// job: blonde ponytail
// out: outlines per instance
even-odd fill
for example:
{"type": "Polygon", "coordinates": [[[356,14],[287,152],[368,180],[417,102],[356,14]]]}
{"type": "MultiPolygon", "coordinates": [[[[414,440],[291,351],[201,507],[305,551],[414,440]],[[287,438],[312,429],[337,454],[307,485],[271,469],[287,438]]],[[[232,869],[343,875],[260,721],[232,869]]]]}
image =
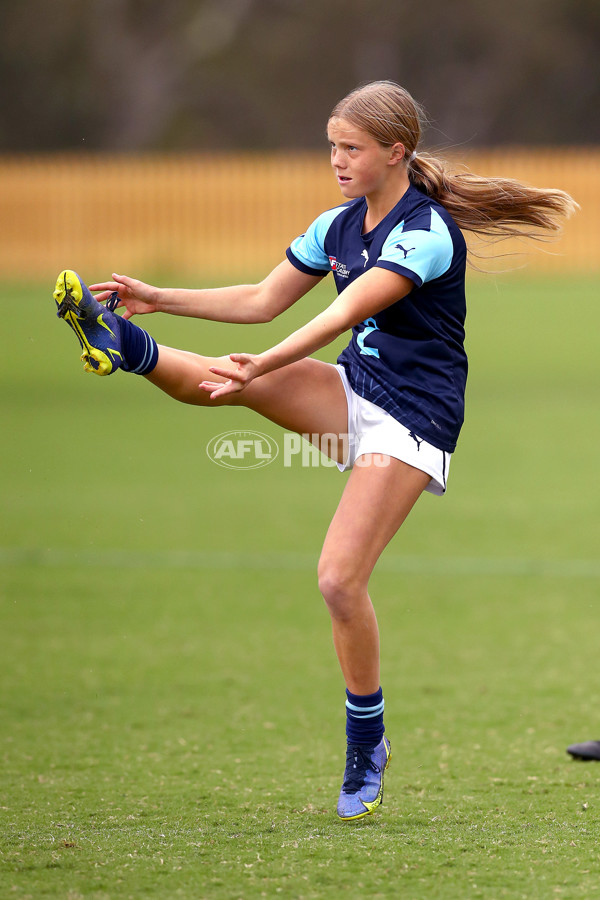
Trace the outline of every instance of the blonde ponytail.
{"type": "Polygon", "coordinates": [[[447,209],[460,228],[481,236],[501,238],[515,236],[538,238],[543,236],[540,232],[559,232],[561,225],[561,219],[570,216],[578,206],[570,195],[560,190],[535,188],[513,179],[479,176],[472,173],[450,173],[446,164],[431,154],[418,153],[409,164],[409,178],[412,183],[447,209]]]}

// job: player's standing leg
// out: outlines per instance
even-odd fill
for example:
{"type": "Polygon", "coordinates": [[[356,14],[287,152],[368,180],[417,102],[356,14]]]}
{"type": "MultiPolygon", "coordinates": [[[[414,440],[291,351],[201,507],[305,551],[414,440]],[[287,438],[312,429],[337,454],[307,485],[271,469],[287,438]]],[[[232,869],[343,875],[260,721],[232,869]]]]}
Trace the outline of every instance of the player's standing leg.
{"type": "Polygon", "coordinates": [[[379,636],[376,616],[368,591],[369,578],[382,551],[399,529],[430,479],[429,475],[396,459],[375,453],[359,457],[352,471],[326,537],[319,565],[319,585],[331,615],[334,643],[347,688],[347,750],[346,771],[338,805],[338,815],[345,820],[361,818],[373,812],[381,802],[383,794],[383,774],[389,762],[390,744],[384,735],[383,702],[379,666],[379,636]]]}

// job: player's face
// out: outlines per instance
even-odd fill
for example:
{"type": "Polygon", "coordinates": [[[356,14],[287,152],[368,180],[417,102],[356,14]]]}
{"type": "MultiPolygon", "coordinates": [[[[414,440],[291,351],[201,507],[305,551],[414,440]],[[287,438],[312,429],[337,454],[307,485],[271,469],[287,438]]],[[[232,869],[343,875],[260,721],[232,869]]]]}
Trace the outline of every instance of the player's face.
{"type": "Polygon", "coordinates": [[[391,170],[390,160],[395,158],[397,162],[399,153],[401,160],[404,150],[402,145],[395,145],[396,149],[383,146],[371,136],[343,118],[332,118],[328,124],[328,136],[331,148],[331,163],[337,178],[342,194],[349,199],[378,194],[385,190],[391,170]]]}

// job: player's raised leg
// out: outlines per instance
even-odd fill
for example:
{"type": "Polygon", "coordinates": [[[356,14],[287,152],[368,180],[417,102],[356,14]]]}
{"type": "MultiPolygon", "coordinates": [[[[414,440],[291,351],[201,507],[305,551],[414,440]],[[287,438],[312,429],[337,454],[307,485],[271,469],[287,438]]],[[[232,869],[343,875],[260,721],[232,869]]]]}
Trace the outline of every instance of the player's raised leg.
{"type": "Polygon", "coordinates": [[[206,379],[222,380],[209,371],[212,366],[232,365],[227,357],[219,358],[204,356],[160,345],[158,361],[154,369],[146,375],[147,380],[180,402],[207,407],[222,405],[240,405],[252,409],[284,428],[303,434],[315,435],[332,434],[340,439],[331,443],[332,451],[338,450],[336,460],[342,462],[347,443],[346,436],[348,424],[347,402],[343,384],[335,367],[315,359],[307,358],[256,378],[244,391],[230,394],[213,401],[207,392],[199,389],[199,384],[206,379]]]}
{"type": "Polygon", "coordinates": [[[222,405],[241,405],[250,408],[283,427],[303,434],[314,435],[331,434],[340,438],[329,446],[341,463],[347,443],[347,403],[344,388],[335,367],[309,358],[264,375],[254,381],[242,392],[214,400],[198,386],[205,380],[222,380],[210,371],[210,367],[230,365],[229,358],[204,356],[186,351],[158,345],[148,333],[130,320],[112,312],[110,299],[105,306],[96,299],[74,271],[65,269],[59,276],[54,293],[58,316],[65,319],[76,335],[83,352],[81,357],[86,371],[101,375],[111,374],[118,369],[146,376],[147,380],[180,402],[206,407],[222,405]]]}

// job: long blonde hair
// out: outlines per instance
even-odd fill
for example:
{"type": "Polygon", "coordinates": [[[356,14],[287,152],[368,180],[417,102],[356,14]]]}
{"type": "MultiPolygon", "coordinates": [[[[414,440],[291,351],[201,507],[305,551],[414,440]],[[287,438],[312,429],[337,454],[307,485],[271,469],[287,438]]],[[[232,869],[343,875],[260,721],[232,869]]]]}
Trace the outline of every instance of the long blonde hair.
{"type": "Polygon", "coordinates": [[[535,188],[513,179],[480,176],[470,173],[451,173],[447,163],[436,156],[417,150],[425,117],[421,107],[404,88],[391,81],[375,81],[357,88],[335,106],[330,117],[343,118],[370,135],[382,145],[389,146],[399,142],[404,145],[410,182],[444,206],[460,228],[485,237],[499,238],[515,236],[540,238],[542,232],[559,232],[561,225],[560,220],[575,211],[577,205],[567,192],[555,189],[535,188]]]}

